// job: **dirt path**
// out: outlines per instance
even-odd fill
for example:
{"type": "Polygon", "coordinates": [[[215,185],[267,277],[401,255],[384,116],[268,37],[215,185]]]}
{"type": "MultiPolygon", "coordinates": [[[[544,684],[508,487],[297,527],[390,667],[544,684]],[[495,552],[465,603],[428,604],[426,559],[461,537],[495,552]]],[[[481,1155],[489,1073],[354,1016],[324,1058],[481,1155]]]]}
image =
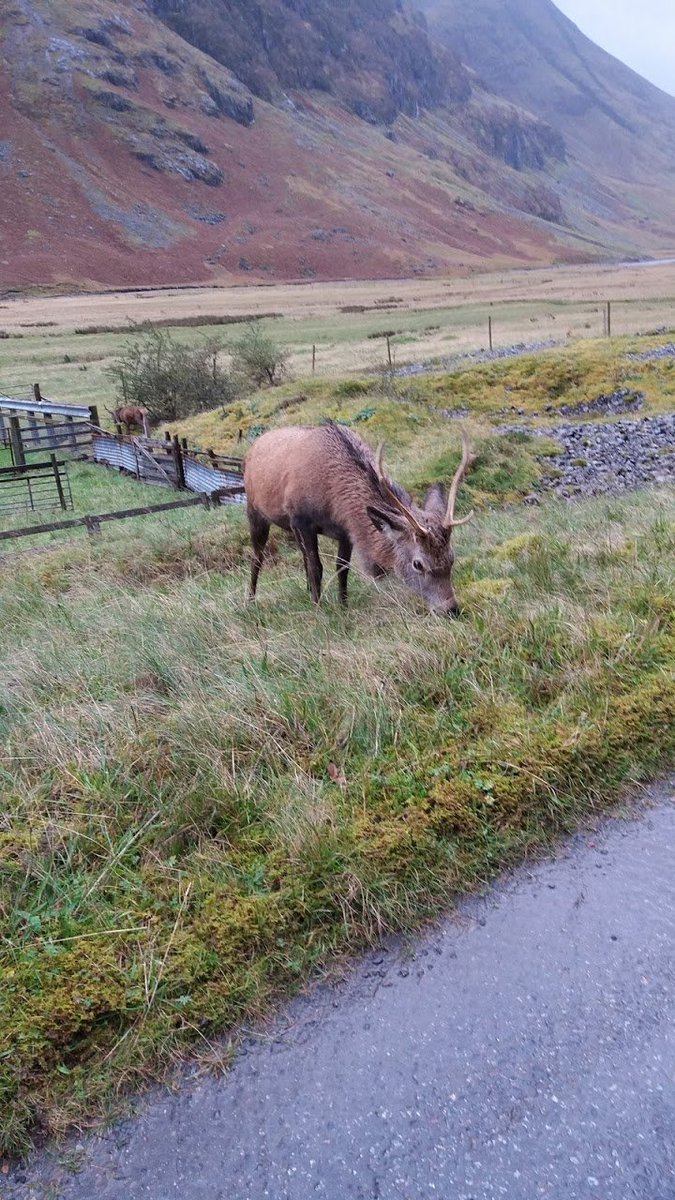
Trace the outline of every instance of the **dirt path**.
{"type": "Polygon", "coordinates": [[[515,872],[481,901],[472,901],[408,951],[399,945],[369,956],[340,987],[327,987],[291,1005],[267,1035],[247,1044],[228,1078],[190,1084],[177,1096],[156,1095],[137,1118],[81,1147],[81,1171],[74,1175],[47,1155],[36,1159],[12,1180],[0,1181],[0,1196],[13,1200],[35,1197],[68,1200],[317,1200],[416,1200],[433,1196],[457,1200],[672,1200],[675,1195],[675,989],[675,809],[672,782],[650,792],[651,805],[635,821],[607,821],[597,833],[577,835],[554,861],[515,872]]]}

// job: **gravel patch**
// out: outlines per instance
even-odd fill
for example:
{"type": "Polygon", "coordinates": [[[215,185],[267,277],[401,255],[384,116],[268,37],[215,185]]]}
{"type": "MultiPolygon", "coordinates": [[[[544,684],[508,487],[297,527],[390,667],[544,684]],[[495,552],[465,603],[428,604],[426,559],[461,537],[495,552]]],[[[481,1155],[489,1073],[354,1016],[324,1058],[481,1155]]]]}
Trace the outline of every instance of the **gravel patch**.
{"type": "MultiPolygon", "coordinates": [[[[543,430],[515,426],[503,427],[501,432],[522,432],[534,437],[552,438],[563,446],[563,453],[545,458],[549,472],[540,481],[538,492],[547,491],[563,498],[613,494],[651,484],[661,485],[675,482],[675,413],[633,420],[599,423],[562,424],[543,430]]],[[[527,503],[536,504],[539,497],[534,493],[526,498],[527,503]]]]}
{"type": "Polygon", "coordinates": [[[458,370],[463,366],[514,358],[552,348],[561,343],[553,338],[533,342],[516,344],[491,350],[484,349],[448,356],[444,358],[431,361],[412,363],[396,368],[391,372],[395,377],[404,378],[427,373],[458,370]]]}
{"type": "Polygon", "coordinates": [[[614,414],[637,411],[643,407],[645,399],[644,393],[624,388],[620,388],[609,394],[601,394],[590,401],[564,405],[557,407],[550,405],[546,406],[545,413],[560,416],[570,416],[602,414],[614,414]]]}
{"type": "Polygon", "coordinates": [[[660,347],[640,352],[628,352],[625,357],[631,361],[642,362],[667,359],[675,358],[675,342],[670,342],[660,347]]]}

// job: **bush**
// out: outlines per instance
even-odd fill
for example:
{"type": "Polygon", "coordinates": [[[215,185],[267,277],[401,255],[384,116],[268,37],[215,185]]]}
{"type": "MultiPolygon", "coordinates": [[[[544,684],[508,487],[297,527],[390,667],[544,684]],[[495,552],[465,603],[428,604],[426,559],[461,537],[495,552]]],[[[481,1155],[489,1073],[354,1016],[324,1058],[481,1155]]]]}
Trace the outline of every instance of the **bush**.
{"type": "Polygon", "coordinates": [[[287,351],[279,345],[257,325],[251,324],[233,346],[233,374],[243,376],[257,387],[277,385],[287,373],[287,351]]]}
{"type": "Polygon", "coordinates": [[[177,342],[166,330],[149,326],[138,331],[125,345],[119,359],[106,372],[116,382],[117,396],[121,403],[145,407],[154,421],[175,421],[208,410],[229,405],[237,398],[237,389],[232,372],[223,368],[217,359],[222,345],[214,339],[205,339],[193,347],[177,342]]]}

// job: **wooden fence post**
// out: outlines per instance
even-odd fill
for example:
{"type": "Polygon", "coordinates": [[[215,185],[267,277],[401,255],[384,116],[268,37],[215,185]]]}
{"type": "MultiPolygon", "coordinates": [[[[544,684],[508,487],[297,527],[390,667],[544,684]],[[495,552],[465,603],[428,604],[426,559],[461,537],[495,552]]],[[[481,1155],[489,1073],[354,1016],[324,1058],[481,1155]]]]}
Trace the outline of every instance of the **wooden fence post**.
{"type": "Polygon", "coordinates": [[[488,318],[488,326],[489,344],[489,348],[491,352],[493,349],[493,336],[492,317],[491,314],[488,318]]]}
{"type": "Polygon", "coordinates": [[[50,413],[45,413],[44,418],[45,424],[47,431],[47,437],[48,445],[57,447],[58,443],[53,427],[53,415],[50,413]]]}
{"type": "Polygon", "coordinates": [[[83,521],[88,533],[91,536],[101,534],[101,526],[100,521],[97,516],[84,516],[83,521]]]}
{"type": "Polygon", "coordinates": [[[392,365],[392,355],[391,348],[390,335],[386,334],[387,353],[388,357],[388,363],[391,368],[392,365]]]}
{"type": "Polygon", "coordinates": [[[62,511],[66,511],[67,506],[59,469],[55,453],[51,454],[50,457],[60,504],[62,511]]]}
{"type": "Polygon", "coordinates": [[[607,301],[606,310],[607,337],[612,337],[611,328],[611,301],[607,301]]]}
{"type": "Polygon", "coordinates": [[[312,349],[312,374],[315,374],[316,368],[316,346],[317,345],[313,344],[312,349]]]}
{"type": "Polygon", "coordinates": [[[39,404],[43,403],[41,393],[40,386],[38,383],[34,383],[33,388],[34,396],[37,403],[39,404]]]}
{"type": "Polygon", "coordinates": [[[186,485],[184,464],[180,441],[176,434],[173,439],[173,455],[176,473],[176,487],[185,491],[186,485]]]}
{"type": "Polygon", "coordinates": [[[9,418],[10,428],[10,440],[14,466],[21,467],[26,465],[26,460],[19,419],[16,415],[9,418]]]}

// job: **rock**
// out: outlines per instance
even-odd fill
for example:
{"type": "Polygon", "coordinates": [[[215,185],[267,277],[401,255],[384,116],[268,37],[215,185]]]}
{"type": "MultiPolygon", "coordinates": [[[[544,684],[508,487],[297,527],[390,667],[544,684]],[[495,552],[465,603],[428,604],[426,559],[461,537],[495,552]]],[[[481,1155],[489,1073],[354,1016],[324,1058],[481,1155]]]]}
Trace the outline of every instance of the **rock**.
{"type": "MultiPolygon", "coordinates": [[[[532,437],[551,437],[563,446],[563,453],[545,458],[545,473],[538,486],[538,492],[551,491],[562,497],[613,494],[650,484],[661,485],[675,482],[675,413],[632,420],[621,420],[609,423],[562,424],[543,430],[511,425],[500,428],[501,434],[526,432],[532,437]]],[[[529,495],[524,502],[530,504],[538,502],[536,495],[529,495]]]]}
{"type": "Polygon", "coordinates": [[[430,372],[445,371],[451,371],[459,368],[466,363],[470,364],[488,362],[518,357],[527,354],[555,347],[559,343],[554,339],[547,339],[526,343],[520,343],[510,346],[490,350],[484,349],[446,357],[442,359],[409,364],[396,368],[393,372],[394,376],[403,378],[430,372]]]}

